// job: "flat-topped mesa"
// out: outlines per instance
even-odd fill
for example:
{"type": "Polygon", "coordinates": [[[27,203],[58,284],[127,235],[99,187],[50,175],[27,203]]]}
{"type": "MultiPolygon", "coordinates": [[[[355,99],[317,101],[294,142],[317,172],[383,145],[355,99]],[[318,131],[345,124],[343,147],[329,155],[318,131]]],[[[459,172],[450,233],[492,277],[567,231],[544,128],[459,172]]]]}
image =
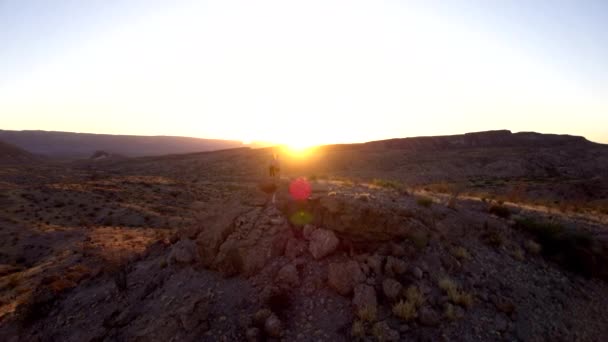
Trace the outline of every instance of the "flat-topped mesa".
{"type": "Polygon", "coordinates": [[[485,147],[489,148],[512,147],[546,147],[566,145],[583,145],[592,143],[583,137],[578,136],[551,134],[544,134],[532,132],[525,132],[513,133],[508,130],[493,130],[455,135],[401,138],[376,141],[361,144],[341,145],[333,145],[328,147],[332,149],[407,149],[415,151],[441,150],[465,148],[472,148],[485,147]]]}

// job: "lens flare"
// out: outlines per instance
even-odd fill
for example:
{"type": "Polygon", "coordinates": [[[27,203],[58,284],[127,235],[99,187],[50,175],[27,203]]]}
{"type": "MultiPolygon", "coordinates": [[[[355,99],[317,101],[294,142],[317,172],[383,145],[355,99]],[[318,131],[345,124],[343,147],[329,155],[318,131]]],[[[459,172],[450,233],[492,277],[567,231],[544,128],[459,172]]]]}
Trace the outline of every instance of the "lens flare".
{"type": "Polygon", "coordinates": [[[293,199],[297,201],[303,201],[309,198],[311,191],[311,185],[304,177],[300,177],[292,181],[289,187],[289,192],[293,199]]]}

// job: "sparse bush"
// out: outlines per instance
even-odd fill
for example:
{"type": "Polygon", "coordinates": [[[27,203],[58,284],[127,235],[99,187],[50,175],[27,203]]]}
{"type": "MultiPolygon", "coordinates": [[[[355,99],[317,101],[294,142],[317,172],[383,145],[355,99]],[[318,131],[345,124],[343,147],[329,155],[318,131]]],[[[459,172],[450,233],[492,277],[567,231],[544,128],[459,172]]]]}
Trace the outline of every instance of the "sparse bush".
{"type": "Polygon", "coordinates": [[[482,235],[482,237],[483,241],[488,245],[496,248],[501,247],[504,243],[504,238],[501,233],[495,230],[490,230],[486,232],[482,235]]]}
{"type": "Polygon", "coordinates": [[[464,307],[470,307],[473,303],[473,297],[472,295],[461,290],[451,279],[445,277],[440,279],[438,284],[441,289],[446,292],[449,299],[452,303],[460,305],[464,307]]]}
{"type": "Polygon", "coordinates": [[[516,246],[510,253],[513,258],[519,261],[521,261],[525,260],[525,257],[524,252],[520,247],[516,246]]]}
{"type": "Polygon", "coordinates": [[[394,305],[392,309],[393,314],[403,320],[408,321],[413,319],[417,317],[417,309],[424,303],[425,299],[423,295],[417,286],[411,285],[413,286],[408,287],[405,294],[406,300],[401,300],[394,305]]]}
{"type": "Polygon", "coordinates": [[[489,209],[489,213],[502,218],[509,218],[511,214],[509,209],[505,206],[501,205],[492,205],[489,209]]]}
{"type": "Polygon", "coordinates": [[[385,188],[398,190],[402,188],[404,186],[401,182],[393,180],[379,179],[374,179],[371,184],[381,187],[385,188]]]}
{"type": "Polygon", "coordinates": [[[351,330],[351,336],[357,338],[361,339],[365,337],[365,324],[361,321],[356,319],[353,323],[351,330]]]}
{"type": "Polygon", "coordinates": [[[413,231],[409,236],[409,238],[417,249],[421,249],[425,248],[428,244],[429,240],[429,236],[427,232],[423,231],[413,231]]]}
{"type": "Polygon", "coordinates": [[[608,261],[608,255],[601,249],[594,245],[594,241],[590,233],[582,230],[567,229],[561,225],[549,222],[538,222],[528,218],[516,220],[517,227],[534,235],[542,247],[543,254],[554,259],[565,267],[573,271],[581,273],[587,276],[596,276],[601,278],[608,279],[608,271],[605,266],[608,261]]]}
{"type": "Polygon", "coordinates": [[[444,307],[444,315],[448,320],[453,321],[457,320],[458,318],[454,305],[450,304],[451,303],[446,303],[444,307]]]}
{"type": "Polygon", "coordinates": [[[376,320],[377,316],[377,311],[376,307],[370,306],[364,306],[357,311],[357,316],[363,321],[369,322],[373,322],[376,320]]]}
{"type": "Polygon", "coordinates": [[[451,249],[451,254],[459,260],[470,259],[471,255],[469,253],[467,249],[461,246],[458,246],[451,249]]]}
{"type": "Polygon", "coordinates": [[[407,288],[406,293],[406,299],[411,302],[417,307],[419,307],[424,303],[425,299],[423,295],[417,286],[412,285],[407,288]]]}
{"type": "Polygon", "coordinates": [[[413,302],[401,300],[393,306],[392,311],[394,315],[405,321],[409,321],[417,317],[417,310],[416,306],[413,302]]]}
{"type": "Polygon", "coordinates": [[[427,208],[431,206],[433,202],[434,201],[430,198],[426,197],[419,197],[416,202],[419,206],[425,207],[427,208]]]}

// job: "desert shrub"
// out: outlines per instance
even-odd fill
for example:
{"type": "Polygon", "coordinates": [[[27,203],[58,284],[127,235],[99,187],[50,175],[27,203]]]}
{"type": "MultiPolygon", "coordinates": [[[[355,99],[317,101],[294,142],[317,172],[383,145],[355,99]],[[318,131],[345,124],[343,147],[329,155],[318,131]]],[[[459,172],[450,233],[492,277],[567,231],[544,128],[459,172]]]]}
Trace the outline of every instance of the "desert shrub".
{"type": "Polygon", "coordinates": [[[429,239],[430,238],[427,232],[423,231],[414,231],[409,234],[409,239],[414,245],[419,250],[424,248],[428,245],[429,239]]]}
{"type": "Polygon", "coordinates": [[[423,295],[417,286],[412,285],[407,288],[405,295],[406,299],[398,301],[392,308],[393,314],[403,320],[408,321],[413,319],[417,317],[417,309],[422,306],[425,301],[425,299],[423,295]]]}
{"type": "Polygon", "coordinates": [[[393,306],[392,310],[393,314],[403,320],[408,321],[413,319],[417,317],[417,307],[413,302],[401,300],[393,306]]]}
{"type": "Polygon", "coordinates": [[[458,317],[456,313],[455,306],[449,303],[446,303],[444,307],[444,315],[447,319],[451,321],[455,321],[458,317]]]}
{"type": "Polygon", "coordinates": [[[483,242],[492,247],[497,247],[495,248],[501,247],[504,243],[504,238],[502,234],[498,231],[494,230],[487,230],[486,232],[481,235],[483,242]]]}
{"type": "Polygon", "coordinates": [[[459,246],[452,248],[450,251],[453,256],[460,260],[469,259],[471,256],[467,249],[461,246],[459,246]]]}
{"type": "Polygon", "coordinates": [[[561,225],[550,222],[540,222],[528,218],[516,220],[516,226],[520,229],[528,232],[535,236],[541,247],[543,254],[555,260],[563,266],[573,271],[581,273],[587,276],[597,276],[608,280],[608,271],[605,267],[605,263],[608,262],[608,256],[603,252],[601,248],[595,248],[593,239],[589,232],[581,230],[567,229],[561,225]]]}
{"type": "Polygon", "coordinates": [[[519,261],[521,261],[525,260],[525,258],[524,251],[518,246],[516,246],[510,253],[513,258],[519,261]]]}
{"type": "Polygon", "coordinates": [[[351,336],[357,338],[361,339],[365,337],[365,324],[361,321],[356,319],[353,323],[351,330],[351,336]]]}
{"type": "Polygon", "coordinates": [[[374,179],[371,184],[381,187],[385,188],[398,190],[402,188],[403,186],[401,182],[393,180],[381,179],[374,179]]]}
{"type": "Polygon", "coordinates": [[[509,218],[511,214],[509,209],[505,206],[504,206],[500,204],[498,205],[492,205],[489,209],[489,213],[502,218],[509,218]]]}
{"type": "Polygon", "coordinates": [[[438,284],[440,288],[447,294],[448,298],[452,303],[460,305],[464,307],[470,307],[473,303],[473,297],[471,294],[467,293],[459,288],[455,282],[445,276],[444,278],[440,279],[438,284]]]}
{"type": "Polygon", "coordinates": [[[433,201],[431,198],[425,197],[419,197],[416,201],[416,203],[420,206],[428,208],[429,207],[432,205],[433,201]]]}
{"type": "Polygon", "coordinates": [[[357,311],[357,316],[363,321],[368,322],[372,322],[376,320],[377,316],[377,311],[376,307],[372,306],[364,306],[357,311]]]}
{"type": "Polygon", "coordinates": [[[406,297],[407,301],[412,302],[416,307],[420,307],[424,302],[425,300],[423,295],[417,286],[412,286],[407,287],[406,293],[406,297]]]}

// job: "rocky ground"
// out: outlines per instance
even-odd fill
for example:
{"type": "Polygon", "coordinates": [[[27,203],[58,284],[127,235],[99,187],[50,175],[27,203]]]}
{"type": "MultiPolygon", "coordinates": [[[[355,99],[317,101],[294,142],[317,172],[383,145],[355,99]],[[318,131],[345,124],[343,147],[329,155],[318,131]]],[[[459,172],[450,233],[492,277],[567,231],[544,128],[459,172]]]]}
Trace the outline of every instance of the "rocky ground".
{"type": "Polygon", "coordinates": [[[263,152],[237,151],[96,164],[90,162],[1,169],[1,183],[0,339],[10,341],[233,340],[339,341],[344,340],[439,340],[604,341],[608,336],[608,287],[605,266],[608,244],[606,217],[596,213],[578,214],[466,196],[460,197],[397,186],[390,182],[297,178],[295,171],[273,184],[255,171],[263,152]]]}

